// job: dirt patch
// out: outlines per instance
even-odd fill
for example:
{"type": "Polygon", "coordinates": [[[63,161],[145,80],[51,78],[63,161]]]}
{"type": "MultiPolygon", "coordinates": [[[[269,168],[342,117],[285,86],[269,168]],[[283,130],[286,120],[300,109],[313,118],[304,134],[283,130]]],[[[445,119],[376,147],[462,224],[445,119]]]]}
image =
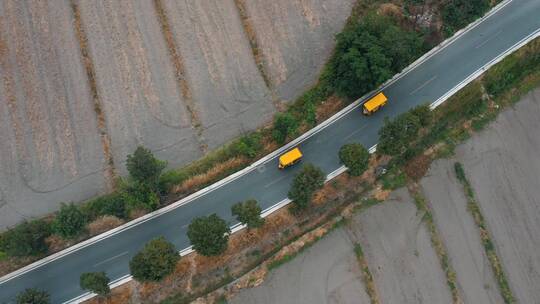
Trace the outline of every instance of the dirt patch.
{"type": "Polygon", "coordinates": [[[327,99],[317,106],[316,112],[316,116],[317,122],[321,122],[327,119],[340,110],[344,107],[344,103],[342,99],[334,95],[332,95],[327,99]]]}
{"type": "Polygon", "coordinates": [[[404,166],[403,170],[407,175],[410,178],[415,181],[417,181],[425,175],[428,170],[432,160],[428,155],[422,154],[415,157],[411,160],[404,166]]]}

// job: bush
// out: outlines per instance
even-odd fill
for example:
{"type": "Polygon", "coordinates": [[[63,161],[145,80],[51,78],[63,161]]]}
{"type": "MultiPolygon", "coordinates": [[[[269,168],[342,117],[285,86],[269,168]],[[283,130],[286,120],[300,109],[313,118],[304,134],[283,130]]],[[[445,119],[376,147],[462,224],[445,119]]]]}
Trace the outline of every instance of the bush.
{"type": "Polygon", "coordinates": [[[88,202],[81,207],[83,212],[87,218],[92,220],[105,215],[110,215],[114,216],[118,218],[127,218],[126,204],[124,195],[119,192],[102,196],[88,202]]]}
{"type": "Polygon", "coordinates": [[[80,285],[82,289],[88,290],[102,296],[110,293],[110,289],[109,284],[110,280],[107,276],[105,272],[91,272],[89,273],[82,273],[80,277],[80,285]]]}
{"type": "Polygon", "coordinates": [[[337,41],[335,51],[324,73],[323,77],[339,95],[351,98],[356,98],[374,89],[416,59],[424,50],[423,41],[418,33],[401,29],[390,17],[369,13],[360,21],[356,20],[348,24],[344,30],[335,37],[337,41]],[[389,44],[396,47],[388,47],[389,44]]]}
{"type": "Polygon", "coordinates": [[[80,209],[76,207],[73,203],[67,204],[62,203],[60,210],[57,214],[53,223],[54,231],[58,234],[64,238],[72,238],[80,234],[83,230],[86,223],[86,218],[80,209]]]}
{"type": "Polygon", "coordinates": [[[354,143],[348,144],[342,146],[339,151],[339,157],[341,161],[349,170],[349,174],[356,176],[360,176],[368,167],[370,155],[367,149],[360,144],[354,143]]]}
{"type": "Polygon", "coordinates": [[[261,209],[258,205],[257,201],[253,199],[243,202],[239,202],[232,206],[231,211],[238,221],[242,223],[247,225],[248,229],[261,227],[264,223],[264,219],[261,216],[261,209]]]}
{"type": "Polygon", "coordinates": [[[490,0],[453,0],[451,1],[447,1],[442,8],[441,12],[443,23],[443,30],[447,36],[451,36],[456,31],[466,26],[486,13],[490,7],[490,0]]]}
{"type": "Polygon", "coordinates": [[[204,256],[215,256],[224,252],[227,248],[230,229],[226,222],[215,214],[205,217],[201,217],[195,218],[189,226],[187,234],[190,241],[195,251],[204,256]]]}
{"type": "Polygon", "coordinates": [[[262,149],[261,136],[259,133],[254,133],[249,135],[244,136],[236,143],[235,148],[236,153],[245,156],[249,158],[255,158],[262,149]]]}
{"type": "Polygon", "coordinates": [[[311,164],[306,164],[302,169],[295,177],[292,185],[290,190],[288,194],[289,198],[293,201],[294,211],[298,211],[306,209],[311,201],[313,195],[315,191],[323,187],[324,183],[326,177],[323,171],[319,168],[311,164]]]}
{"type": "Polygon", "coordinates": [[[292,114],[288,113],[278,113],[275,117],[273,127],[272,135],[274,139],[277,143],[282,144],[291,136],[294,136],[296,133],[299,125],[297,120],[292,114]]]}
{"type": "Polygon", "coordinates": [[[0,235],[0,250],[11,256],[25,256],[42,254],[47,252],[48,248],[45,240],[51,233],[51,225],[41,219],[29,222],[24,222],[9,230],[0,235]]]}
{"type": "Polygon", "coordinates": [[[159,205],[159,198],[157,194],[153,191],[151,187],[146,184],[141,183],[137,182],[133,182],[125,187],[122,193],[122,198],[125,202],[128,213],[134,210],[140,209],[148,211],[152,211],[157,209],[159,205]]]}
{"type": "Polygon", "coordinates": [[[415,138],[421,126],[420,119],[409,111],[398,116],[393,120],[385,118],[383,127],[379,131],[380,138],[377,147],[377,152],[384,154],[396,156],[404,152],[408,146],[415,138]]]}
{"type": "Polygon", "coordinates": [[[50,297],[48,293],[34,288],[28,288],[30,289],[26,289],[22,292],[17,295],[17,304],[49,304],[50,302],[50,297]]]}
{"type": "Polygon", "coordinates": [[[421,126],[424,127],[428,126],[431,122],[432,121],[433,113],[430,108],[428,104],[423,104],[425,105],[420,105],[410,110],[410,113],[418,118],[421,126]]]}
{"type": "Polygon", "coordinates": [[[166,162],[155,158],[151,151],[141,146],[138,146],[134,153],[127,156],[127,168],[132,179],[141,184],[149,186],[152,190],[157,191],[159,182],[160,175],[165,168],[167,164],[166,162]]]}
{"type": "Polygon", "coordinates": [[[163,238],[164,237],[159,237],[148,242],[132,259],[129,264],[131,273],[135,279],[141,282],[150,281],[159,281],[173,272],[176,264],[180,257],[177,252],[174,245],[163,238]]]}

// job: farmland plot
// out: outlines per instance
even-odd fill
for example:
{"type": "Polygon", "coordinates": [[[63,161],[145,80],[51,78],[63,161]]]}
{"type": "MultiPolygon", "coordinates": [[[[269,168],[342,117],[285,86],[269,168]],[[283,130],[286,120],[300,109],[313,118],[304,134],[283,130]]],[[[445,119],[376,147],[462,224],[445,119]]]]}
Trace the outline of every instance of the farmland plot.
{"type": "Polygon", "coordinates": [[[68,1],[27,1],[5,0],[0,3],[0,229],[14,224],[22,220],[57,210],[61,201],[81,201],[105,190],[107,182],[104,171],[106,163],[99,134],[94,106],[73,25],[73,15],[68,1]]]}

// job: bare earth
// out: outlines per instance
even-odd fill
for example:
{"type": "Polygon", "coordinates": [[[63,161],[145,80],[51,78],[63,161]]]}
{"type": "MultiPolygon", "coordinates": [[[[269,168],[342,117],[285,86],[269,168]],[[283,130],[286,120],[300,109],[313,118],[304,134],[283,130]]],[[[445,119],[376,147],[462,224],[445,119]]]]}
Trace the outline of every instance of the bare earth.
{"type": "Polygon", "coordinates": [[[81,201],[103,191],[107,187],[103,172],[105,165],[103,152],[85,70],[82,64],[79,46],[73,27],[73,18],[68,1],[27,1],[5,0],[0,3],[0,229],[13,225],[22,220],[57,210],[61,201],[81,201]]]}
{"type": "Polygon", "coordinates": [[[330,56],[334,46],[334,35],[342,29],[355,1],[351,0],[249,0],[245,2],[247,14],[250,18],[259,48],[262,54],[264,68],[272,85],[281,99],[289,101],[295,98],[316,81],[326,59],[330,56]]]}
{"type": "Polygon", "coordinates": [[[487,304],[504,303],[493,275],[489,261],[486,256],[481,241],[478,229],[475,222],[467,208],[467,201],[461,185],[454,175],[454,161],[445,159],[434,162],[431,166],[426,176],[422,179],[421,184],[425,195],[431,205],[435,222],[450,259],[450,263],[456,272],[458,289],[464,303],[477,304],[487,304]]]}
{"type": "Polygon", "coordinates": [[[519,303],[540,303],[540,215],[540,156],[540,89],[536,89],[516,105],[514,110],[508,110],[501,114],[494,124],[468,141],[457,149],[457,159],[463,163],[466,174],[476,194],[481,209],[493,238],[498,254],[501,259],[511,287],[519,303]]]}
{"type": "Polygon", "coordinates": [[[415,205],[407,190],[403,188],[393,192],[388,200],[353,216],[353,229],[360,238],[362,247],[380,297],[381,303],[451,303],[452,299],[447,285],[445,276],[441,268],[437,255],[432,247],[429,233],[422,221],[423,214],[418,213],[415,205]]]}
{"type": "Polygon", "coordinates": [[[245,290],[228,302],[234,304],[272,304],[276,303],[299,304],[366,304],[370,302],[362,282],[360,270],[354,252],[352,243],[342,228],[332,232],[319,241],[315,245],[299,255],[292,261],[274,270],[261,286],[245,290]]]}

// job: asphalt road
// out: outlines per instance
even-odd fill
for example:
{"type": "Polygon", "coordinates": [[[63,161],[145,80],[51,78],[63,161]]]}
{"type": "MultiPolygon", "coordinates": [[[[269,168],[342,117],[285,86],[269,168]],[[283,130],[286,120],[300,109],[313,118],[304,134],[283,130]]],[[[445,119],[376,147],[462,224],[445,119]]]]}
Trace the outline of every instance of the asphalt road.
{"type": "MultiPolygon", "coordinates": [[[[362,117],[360,109],[354,110],[326,128],[305,140],[300,146],[305,156],[303,161],[314,163],[328,173],[340,167],[337,152],[344,143],[359,142],[369,148],[379,140],[377,133],[385,116],[393,117],[419,104],[435,101],[485,64],[540,27],[540,0],[515,0],[401,78],[383,90],[389,99],[387,107],[370,117],[362,117]]],[[[215,213],[233,223],[230,212],[231,204],[251,198],[257,199],[264,210],[285,198],[293,176],[301,166],[297,166],[284,171],[277,170],[277,160],[272,160],[235,180],[185,205],[138,225],[16,277],[0,285],[0,303],[14,303],[14,296],[25,288],[36,287],[49,291],[53,303],[60,303],[74,298],[85,292],[79,288],[79,277],[82,272],[105,271],[112,280],[128,274],[128,261],[149,239],[163,235],[180,249],[188,247],[189,243],[186,234],[187,226],[194,217],[215,213]]]]}

